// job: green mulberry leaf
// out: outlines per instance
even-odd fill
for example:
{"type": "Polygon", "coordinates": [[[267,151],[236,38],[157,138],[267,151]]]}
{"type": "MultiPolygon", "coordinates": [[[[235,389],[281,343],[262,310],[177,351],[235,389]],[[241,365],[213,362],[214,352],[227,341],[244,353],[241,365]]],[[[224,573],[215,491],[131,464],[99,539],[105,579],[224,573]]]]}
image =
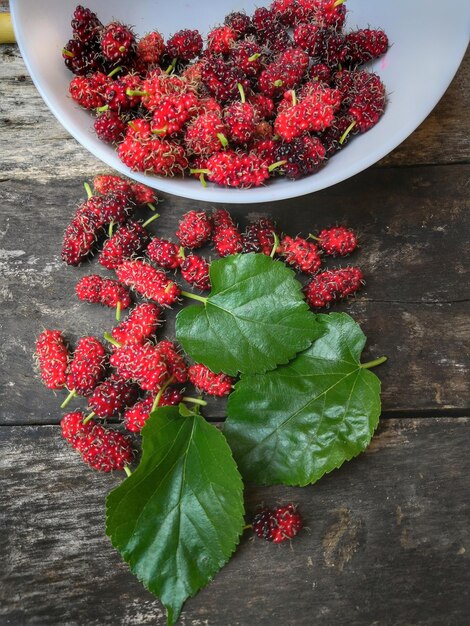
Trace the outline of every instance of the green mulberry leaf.
{"type": "Polygon", "coordinates": [[[242,376],[228,400],[228,417],[224,430],[242,475],[248,480],[263,484],[281,483],[301,486],[315,482],[326,473],[341,466],[343,462],[356,456],[368,446],[380,416],[380,380],[368,369],[386,359],[383,358],[361,366],[360,359],[366,339],[358,324],[346,314],[317,315],[317,320],[324,333],[310,347],[287,365],[262,375],[242,376]]]}
{"type": "Polygon", "coordinates": [[[186,599],[205,586],[228,560],[235,549],[244,526],[243,487],[241,478],[223,434],[201,416],[194,413],[183,417],[177,407],[163,407],[156,410],[147,421],[142,431],[142,459],[134,473],[108,495],[107,502],[107,534],[132,571],[165,605],[169,624],[174,624],[186,599]]]}
{"type": "Polygon", "coordinates": [[[240,372],[249,374],[260,373],[273,369],[278,365],[286,363],[300,351],[306,349],[319,333],[314,314],[310,312],[302,294],[301,285],[295,278],[295,274],[281,262],[264,255],[251,253],[230,256],[212,263],[210,270],[212,289],[207,298],[199,298],[203,304],[186,307],[179,312],[176,321],[176,336],[187,354],[216,373],[223,372],[235,376],[240,372]]]}

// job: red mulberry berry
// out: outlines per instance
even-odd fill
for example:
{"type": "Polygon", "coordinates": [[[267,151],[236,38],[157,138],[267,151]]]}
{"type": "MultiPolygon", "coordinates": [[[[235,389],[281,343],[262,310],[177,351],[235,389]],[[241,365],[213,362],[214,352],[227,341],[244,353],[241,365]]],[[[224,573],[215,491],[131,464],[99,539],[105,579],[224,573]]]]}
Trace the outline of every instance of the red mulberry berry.
{"type": "Polygon", "coordinates": [[[122,61],[131,54],[135,46],[135,37],[131,30],[126,26],[117,22],[111,22],[102,29],[100,41],[101,50],[104,57],[111,62],[118,62],[122,61]]]}
{"type": "Polygon", "coordinates": [[[89,396],[104,377],[105,371],[106,351],[100,342],[94,337],[89,336],[81,338],[78,343],[74,352],[73,357],[68,366],[67,371],[66,383],[69,390],[74,390],[76,394],[84,396],[89,396]]]}
{"type": "Polygon", "coordinates": [[[137,390],[135,386],[121,379],[115,374],[98,385],[94,390],[88,401],[90,409],[100,418],[110,418],[120,413],[125,407],[130,405],[136,400],[137,394],[137,390]]]}
{"type": "Polygon", "coordinates": [[[184,358],[178,351],[174,343],[170,341],[160,341],[156,346],[157,351],[161,354],[165,361],[169,372],[176,382],[181,383],[186,382],[188,374],[187,373],[188,367],[184,358]]]}
{"type": "Polygon", "coordinates": [[[181,264],[181,274],[184,280],[198,289],[205,290],[210,290],[211,286],[209,274],[209,269],[210,265],[205,258],[195,255],[188,255],[181,264]]]}
{"type": "Polygon", "coordinates": [[[154,237],[148,246],[146,251],[149,258],[161,267],[167,269],[176,269],[182,264],[184,256],[182,256],[180,246],[168,240],[161,239],[154,237]]]}
{"type": "Polygon", "coordinates": [[[142,344],[130,344],[124,345],[119,348],[111,355],[110,360],[111,365],[116,368],[117,372],[123,379],[132,381],[137,383],[142,389],[150,391],[158,391],[164,383],[169,378],[169,372],[166,360],[156,346],[149,343],[142,344]]]}
{"type": "Polygon", "coordinates": [[[360,269],[352,267],[336,270],[327,270],[316,275],[304,288],[306,299],[310,306],[314,308],[320,308],[328,306],[333,302],[342,299],[357,292],[364,283],[363,275],[360,269]]]}
{"type": "Polygon", "coordinates": [[[130,260],[123,263],[116,269],[116,273],[120,282],[127,286],[132,288],[143,296],[156,302],[162,306],[167,306],[173,304],[180,295],[180,291],[177,285],[167,277],[165,273],[156,269],[147,263],[137,260],[130,260]]]}
{"type": "Polygon", "coordinates": [[[41,377],[45,385],[50,389],[59,389],[65,386],[66,378],[66,373],[69,357],[69,353],[62,333],[58,330],[44,330],[38,337],[36,341],[36,354],[38,361],[41,377]]]}
{"type": "Polygon", "coordinates": [[[98,258],[101,265],[109,269],[115,269],[125,261],[130,259],[133,255],[141,253],[145,248],[149,240],[149,236],[146,230],[137,222],[130,220],[118,228],[111,238],[107,239],[103,245],[102,250],[98,258]]]}
{"type": "Polygon", "coordinates": [[[114,430],[107,429],[92,420],[88,423],[92,425],[90,432],[84,436],[81,442],[79,450],[84,461],[94,469],[105,472],[109,472],[115,470],[123,470],[125,466],[132,462],[133,456],[132,442],[129,438],[114,430]]]}
{"type": "Polygon", "coordinates": [[[357,239],[353,231],[343,226],[339,226],[328,229],[325,229],[321,231],[316,239],[318,240],[318,244],[326,254],[333,256],[346,256],[355,250],[357,246],[357,239]]]}
{"type": "Polygon", "coordinates": [[[190,211],[183,216],[179,223],[179,227],[176,234],[182,246],[192,249],[202,247],[210,238],[212,230],[212,226],[210,220],[204,211],[190,211]]]}
{"type": "Polygon", "coordinates": [[[287,263],[302,272],[314,275],[321,265],[321,259],[319,255],[317,246],[313,243],[306,240],[300,237],[293,238],[286,236],[281,240],[280,252],[287,263]]]}
{"type": "Polygon", "coordinates": [[[162,312],[160,307],[152,303],[143,303],[137,305],[129,314],[126,320],[119,323],[112,331],[112,336],[118,343],[123,345],[130,344],[139,344],[150,338],[156,331],[161,320],[161,316],[162,312]]]}
{"type": "Polygon", "coordinates": [[[131,305],[131,300],[127,289],[114,280],[101,277],[97,275],[90,275],[82,278],[77,284],[75,289],[79,299],[95,304],[101,304],[115,309],[118,305],[123,309],[127,308],[131,305]]]}
{"type": "Polygon", "coordinates": [[[188,375],[190,382],[200,390],[209,395],[221,397],[227,395],[231,392],[235,379],[223,373],[215,374],[208,368],[201,364],[195,364],[190,367],[188,371],[188,375]]]}

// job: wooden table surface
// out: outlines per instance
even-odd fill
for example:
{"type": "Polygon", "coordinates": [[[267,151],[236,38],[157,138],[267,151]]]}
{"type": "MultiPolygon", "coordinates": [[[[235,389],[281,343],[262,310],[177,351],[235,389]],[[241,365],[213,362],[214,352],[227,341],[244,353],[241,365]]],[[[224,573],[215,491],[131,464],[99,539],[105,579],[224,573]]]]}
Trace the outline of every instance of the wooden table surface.
{"type": "MultiPolygon", "coordinates": [[[[295,200],[247,207],[227,206],[243,224],[246,218],[268,213],[292,234],[344,220],[361,234],[363,245],[355,259],[365,272],[368,288],[342,308],[361,323],[369,339],[366,357],[388,354],[389,362],[376,371],[383,383],[383,417],[369,451],[306,489],[247,487],[247,511],[252,513],[258,503],[298,502],[308,528],[291,544],[275,546],[244,536],[235,557],[197,597],[187,602],[180,624],[217,626],[286,625],[347,626],[467,626],[470,613],[470,409],[469,384],[470,320],[469,252],[470,214],[470,57],[468,53],[455,79],[435,111],[409,139],[374,167],[330,189],[295,200]]],[[[61,441],[59,399],[40,385],[32,369],[33,338],[45,327],[62,327],[70,337],[94,333],[98,335],[113,324],[112,313],[76,301],[73,284],[91,268],[72,269],[60,263],[60,238],[75,206],[84,198],[83,182],[105,168],[61,128],[32,85],[16,46],[0,46],[0,232],[1,364],[0,465],[2,469],[0,624],[164,625],[161,604],[134,579],[104,534],[104,497],[123,477],[95,474],[61,441]]],[[[190,208],[210,208],[205,204],[163,195],[157,229],[164,236],[174,232],[177,219],[190,208]]],[[[216,422],[223,414],[223,405],[212,402],[206,414],[216,422]]],[[[171,338],[171,322],[164,329],[171,338]]]]}

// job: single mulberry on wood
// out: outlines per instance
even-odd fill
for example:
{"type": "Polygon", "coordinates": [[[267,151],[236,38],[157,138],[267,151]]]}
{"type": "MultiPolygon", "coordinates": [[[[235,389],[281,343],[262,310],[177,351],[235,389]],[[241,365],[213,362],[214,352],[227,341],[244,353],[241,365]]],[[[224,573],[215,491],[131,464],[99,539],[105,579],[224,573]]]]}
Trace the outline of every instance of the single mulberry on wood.
{"type": "Polygon", "coordinates": [[[44,330],[38,337],[36,341],[36,354],[38,361],[41,378],[46,386],[50,389],[56,390],[65,386],[66,378],[66,373],[69,357],[68,349],[61,331],[57,330],[44,330]]]}
{"type": "Polygon", "coordinates": [[[318,241],[318,244],[326,254],[333,256],[346,256],[355,250],[357,246],[357,239],[355,234],[352,230],[342,226],[338,226],[322,230],[315,239],[318,241]]]}
{"type": "Polygon", "coordinates": [[[364,283],[363,275],[360,269],[355,267],[349,267],[344,269],[334,270],[327,270],[316,275],[304,288],[306,299],[310,306],[314,308],[321,308],[329,306],[333,302],[343,299],[357,292],[364,283]]]}
{"type": "Polygon", "coordinates": [[[291,238],[290,236],[284,236],[281,242],[280,249],[280,253],[288,264],[300,271],[309,274],[315,274],[321,265],[321,259],[316,245],[300,237],[291,238]]]}

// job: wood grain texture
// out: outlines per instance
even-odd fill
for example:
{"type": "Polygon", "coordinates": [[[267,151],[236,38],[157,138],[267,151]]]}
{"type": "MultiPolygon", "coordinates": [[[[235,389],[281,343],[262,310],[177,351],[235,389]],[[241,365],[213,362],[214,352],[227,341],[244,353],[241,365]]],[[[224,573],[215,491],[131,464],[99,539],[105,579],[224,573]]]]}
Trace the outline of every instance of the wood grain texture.
{"type": "MultiPolygon", "coordinates": [[[[365,272],[367,288],[354,300],[337,308],[351,313],[362,325],[370,340],[364,359],[387,354],[390,361],[377,372],[383,380],[383,404],[385,412],[455,410],[461,413],[469,409],[468,385],[470,360],[470,287],[465,259],[468,244],[466,234],[470,228],[468,184],[470,165],[453,167],[372,169],[331,189],[298,199],[294,213],[286,202],[260,205],[246,217],[243,206],[228,207],[241,222],[266,212],[278,220],[280,227],[292,234],[310,232],[329,224],[345,221],[360,233],[363,244],[357,253],[342,263],[357,263],[365,272]]],[[[66,179],[53,187],[36,181],[11,181],[0,183],[0,294],[5,312],[0,333],[2,368],[0,379],[1,423],[56,423],[60,420],[59,399],[34,379],[32,364],[35,337],[45,326],[63,329],[72,342],[86,333],[100,336],[115,323],[112,310],[82,303],[75,297],[74,286],[81,276],[94,271],[112,276],[94,261],[77,269],[65,266],[59,258],[63,231],[75,206],[84,198],[82,180],[66,179]]],[[[197,205],[193,202],[168,196],[160,205],[161,218],[150,227],[163,236],[174,236],[178,220],[185,211],[197,205]]],[[[223,402],[211,402],[207,414],[212,417],[223,417],[223,402]]],[[[159,336],[173,338],[173,310],[159,336]]],[[[330,260],[329,265],[335,267],[340,263],[330,260]]]]}
{"type": "MultiPolygon", "coordinates": [[[[245,534],[234,558],[198,596],[187,603],[180,624],[189,626],[306,625],[330,626],[399,625],[428,626],[466,626],[470,609],[470,546],[468,533],[470,472],[470,419],[384,420],[368,451],[309,488],[247,488],[247,512],[250,517],[262,501],[271,506],[290,500],[298,503],[307,527],[292,544],[271,545],[245,534]]],[[[104,535],[104,495],[123,478],[120,474],[102,476],[88,469],[61,439],[58,427],[0,427],[0,465],[5,486],[2,491],[0,551],[4,556],[0,576],[0,620],[2,624],[95,625],[164,625],[160,604],[136,582],[104,535]]]]}
{"type": "MultiPolygon", "coordinates": [[[[20,180],[24,178],[24,172],[28,171],[28,178],[43,182],[76,176],[88,176],[104,169],[100,162],[76,142],[50,113],[29,77],[17,47],[2,45],[0,49],[0,155],[0,178],[20,180]]],[[[470,159],[470,54],[468,50],[464,61],[450,87],[437,107],[414,134],[378,164],[379,167],[461,163],[468,163],[470,159]]]]}

